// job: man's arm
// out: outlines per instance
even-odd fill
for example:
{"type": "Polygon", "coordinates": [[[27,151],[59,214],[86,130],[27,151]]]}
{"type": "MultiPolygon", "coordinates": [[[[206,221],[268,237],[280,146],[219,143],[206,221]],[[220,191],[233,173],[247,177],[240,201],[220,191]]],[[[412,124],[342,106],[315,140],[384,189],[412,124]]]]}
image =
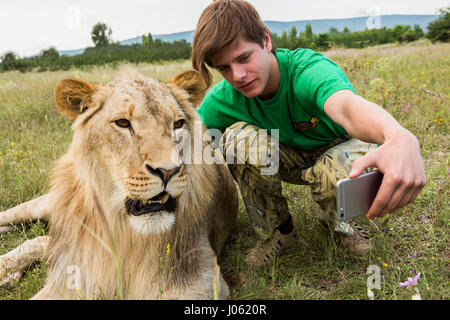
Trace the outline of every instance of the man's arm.
{"type": "Polygon", "coordinates": [[[380,147],[369,152],[354,163],[349,177],[354,178],[360,175],[366,168],[376,166],[384,175],[383,182],[374,201],[367,214],[367,218],[382,217],[387,214],[405,206],[416,198],[425,185],[426,181],[424,166],[418,142],[415,136],[403,127],[387,112],[383,108],[356,95],[349,90],[341,90],[331,95],[324,104],[324,110],[331,119],[340,125],[352,136],[363,141],[380,144],[380,147]]]}

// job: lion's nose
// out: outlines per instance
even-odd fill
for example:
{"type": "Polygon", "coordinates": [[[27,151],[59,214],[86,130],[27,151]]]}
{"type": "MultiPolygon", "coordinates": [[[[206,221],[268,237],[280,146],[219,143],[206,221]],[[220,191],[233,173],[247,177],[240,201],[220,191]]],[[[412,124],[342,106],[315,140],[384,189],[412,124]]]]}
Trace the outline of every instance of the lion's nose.
{"type": "Polygon", "coordinates": [[[159,176],[162,180],[165,186],[169,180],[180,171],[181,166],[180,168],[179,166],[171,169],[165,169],[160,167],[155,169],[150,166],[151,165],[145,164],[146,168],[151,174],[159,176]]]}

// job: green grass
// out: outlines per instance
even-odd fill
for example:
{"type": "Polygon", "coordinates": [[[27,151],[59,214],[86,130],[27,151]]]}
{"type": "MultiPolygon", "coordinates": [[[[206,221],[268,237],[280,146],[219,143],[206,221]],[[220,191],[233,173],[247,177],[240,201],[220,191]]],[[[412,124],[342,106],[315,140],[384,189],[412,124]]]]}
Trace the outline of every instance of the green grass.
{"type": "MultiPolygon", "coordinates": [[[[281,256],[270,266],[258,271],[251,270],[244,263],[245,253],[255,244],[256,240],[241,201],[239,219],[221,255],[221,269],[231,288],[232,299],[367,299],[367,268],[372,264],[381,268],[381,290],[374,290],[375,299],[410,299],[412,294],[398,285],[416,272],[421,272],[418,288],[423,299],[449,299],[449,269],[448,234],[449,227],[448,188],[450,174],[448,132],[450,95],[448,81],[450,70],[450,44],[432,44],[422,41],[408,45],[388,45],[364,49],[334,50],[325,53],[343,68],[358,94],[380,105],[393,115],[399,122],[417,136],[421,146],[428,183],[415,202],[385,218],[370,222],[363,218],[359,220],[371,232],[373,248],[367,257],[353,257],[337,246],[327,232],[320,228],[315,217],[316,207],[311,198],[308,187],[284,184],[284,192],[299,231],[300,244],[299,248],[281,256]]],[[[16,72],[0,73],[0,211],[47,192],[49,186],[48,175],[54,161],[59,158],[68,147],[71,137],[70,122],[58,113],[53,102],[53,89],[57,81],[65,77],[75,77],[102,84],[111,79],[117,70],[112,67],[100,67],[91,69],[23,74],[16,72]]],[[[11,289],[0,289],[0,299],[27,299],[34,295],[45,284],[45,264],[37,264],[28,269],[21,280],[16,281],[11,289]]],[[[0,235],[0,254],[4,254],[26,240],[46,232],[46,225],[41,222],[27,225],[12,233],[0,235]]],[[[183,69],[191,67],[189,60],[174,63],[156,64],[141,64],[136,67],[146,75],[164,81],[183,69]]],[[[215,83],[221,78],[214,73],[215,83]]]]}

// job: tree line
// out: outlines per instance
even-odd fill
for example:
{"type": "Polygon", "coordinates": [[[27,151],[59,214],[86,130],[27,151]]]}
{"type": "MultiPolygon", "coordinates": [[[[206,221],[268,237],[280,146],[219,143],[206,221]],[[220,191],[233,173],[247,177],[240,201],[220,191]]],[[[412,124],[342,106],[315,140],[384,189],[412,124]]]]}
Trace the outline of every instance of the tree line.
{"type": "Polygon", "coordinates": [[[346,27],[341,31],[335,28],[330,28],[329,33],[324,33],[314,34],[312,29],[311,24],[307,24],[304,31],[298,32],[294,25],[289,32],[283,31],[281,35],[271,34],[272,38],[277,46],[277,47],[293,49],[298,48],[309,48],[315,50],[324,51],[332,47],[355,48],[362,48],[368,46],[397,42],[401,43],[406,42],[412,42],[424,38],[430,39],[433,43],[438,41],[443,42],[449,42],[450,38],[450,8],[441,9],[439,18],[429,23],[427,32],[426,34],[418,24],[413,27],[406,25],[397,25],[392,28],[383,27],[385,28],[367,30],[352,32],[346,27]]]}
{"type": "Polygon", "coordinates": [[[50,48],[42,51],[39,55],[28,58],[20,58],[13,52],[6,52],[0,59],[0,72],[15,70],[23,72],[34,71],[42,72],[45,71],[68,70],[72,67],[78,68],[82,67],[109,64],[116,65],[123,60],[132,63],[162,61],[166,60],[189,59],[191,52],[191,46],[186,40],[179,40],[172,42],[166,42],[159,39],[154,39],[150,33],[142,36],[142,43],[137,43],[129,45],[122,45],[111,40],[112,30],[105,24],[99,21],[93,28],[90,35],[95,46],[86,48],[82,54],[71,56],[60,55],[58,51],[54,48],[50,48]]]}
{"type": "Polygon", "coordinates": [[[425,34],[419,25],[416,25],[412,28],[409,26],[398,25],[393,28],[388,28],[374,29],[355,32],[351,32],[347,27],[340,31],[335,28],[330,28],[328,33],[313,34],[311,25],[307,24],[304,31],[299,33],[294,25],[289,32],[283,31],[280,37],[276,34],[271,35],[277,47],[293,49],[298,48],[309,48],[314,50],[323,51],[327,50],[332,47],[355,48],[360,48],[375,45],[398,42],[402,43],[415,41],[419,39],[424,38],[425,34]]]}
{"type": "MultiPolygon", "coordinates": [[[[91,36],[94,46],[86,49],[82,54],[73,56],[61,56],[55,48],[43,50],[39,55],[29,58],[20,58],[13,52],[7,52],[0,59],[0,72],[18,70],[22,72],[33,71],[46,71],[67,70],[73,67],[78,68],[86,66],[109,64],[116,65],[122,61],[134,63],[145,62],[152,62],[166,60],[189,59],[191,52],[191,44],[184,40],[179,40],[172,42],[165,42],[160,39],[154,39],[150,33],[142,36],[142,42],[130,45],[122,45],[111,40],[112,31],[106,24],[99,22],[92,29],[91,36]]],[[[433,43],[437,41],[450,42],[450,8],[440,9],[440,16],[435,20],[429,23],[427,34],[423,31],[419,25],[409,26],[398,25],[393,28],[383,28],[353,32],[346,28],[340,31],[335,28],[331,28],[328,33],[314,34],[311,25],[307,24],[303,32],[298,32],[294,25],[289,32],[283,31],[281,35],[271,34],[277,47],[293,49],[298,48],[309,48],[320,51],[324,51],[332,47],[357,48],[395,42],[411,42],[423,38],[429,38],[433,43]]]]}

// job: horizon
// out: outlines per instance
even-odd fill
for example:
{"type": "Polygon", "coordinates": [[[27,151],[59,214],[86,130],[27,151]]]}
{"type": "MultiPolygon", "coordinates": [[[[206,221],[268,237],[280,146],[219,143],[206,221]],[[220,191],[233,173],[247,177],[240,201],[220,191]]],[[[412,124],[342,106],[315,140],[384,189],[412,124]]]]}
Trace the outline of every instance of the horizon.
{"type": "MultiPolygon", "coordinates": [[[[291,23],[309,21],[307,22],[319,21],[340,20],[361,19],[365,19],[371,16],[359,16],[357,17],[342,18],[320,19],[297,20],[291,21],[269,20],[265,20],[262,22],[269,23],[291,23]]],[[[391,14],[381,15],[381,17],[396,16],[409,16],[407,17],[414,16],[439,16],[436,14],[395,14],[391,14]]],[[[152,34],[153,37],[158,37],[164,38],[162,37],[178,34],[184,33],[188,33],[194,31],[194,29],[190,30],[186,30],[177,32],[161,34],[152,34]]],[[[79,48],[63,50],[59,50],[55,48],[61,54],[67,54],[72,52],[86,49],[88,47],[82,47],[84,48],[79,48]]],[[[140,37],[143,35],[139,35],[136,37],[125,39],[120,40],[120,42],[126,42],[140,37]]],[[[298,30],[299,33],[303,30],[298,30]]],[[[93,48],[93,45],[89,46],[93,48]]],[[[314,30],[313,28],[313,33],[315,33],[314,30]]],[[[339,28],[337,29],[342,31],[339,28]]],[[[127,43],[128,45],[131,43],[127,43]]]]}
{"type": "MultiPolygon", "coordinates": [[[[5,3],[0,14],[0,56],[9,51],[13,51],[20,57],[36,55],[44,50],[52,47],[60,51],[66,51],[82,49],[93,45],[90,33],[96,22],[104,22],[112,29],[112,41],[122,41],[135,38],[148,33],[155,35],[166,35],[194,30],[198,17],[211,0],[193,0],[189,2],[178,0],[158,1],[130,0],[125,3],[111,3],[106,0],[99,0],[92,2],[85,0],[42,0],[38,2],[23,0],[17,0],[11,3],[5,3]],[[184,15],[174,15],[181,11],[184,15]]],[[[258,11],[263,21],[289,22],[302,21],[349,19],[372,16],[403,15],[437,15],[439,9],[449,6],[446,0],[431,0],[424,4],[418,0],[404,0],[393,2],[389,0],[378,0],[375,6],[371,0],[363,0],[356,4],[349,0],[340,0],[336,2],[329,0],[317,0],[312,3],[300,3],[294,0],[249,0],[258,11]]]]}

